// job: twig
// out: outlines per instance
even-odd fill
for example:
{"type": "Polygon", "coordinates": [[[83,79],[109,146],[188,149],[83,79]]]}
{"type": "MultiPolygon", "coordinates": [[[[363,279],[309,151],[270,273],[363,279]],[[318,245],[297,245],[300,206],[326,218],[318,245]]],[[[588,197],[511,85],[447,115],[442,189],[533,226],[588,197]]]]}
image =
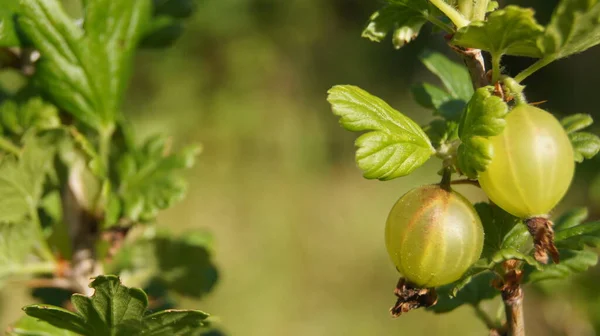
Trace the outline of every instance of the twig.
{"type": "Polygon", "coordinates": [[[458,53],[462,58],[469,72],[472,82],[474,89],[477,89],[489,85],[488,77],[486,76],[485,63],[481,50],[477,49],[467,48],[463,48],[450,44],[450,47],[458,53]]]}
{"type": "Polygon", "coordinates": [[[510,336],[525,336],[525,330],[523,308],[523,292],[519,284],[515,287],[508,291],[502,291],[502,296],[505,307],[505,310],[507,318],[508,331],[510,336]]]}

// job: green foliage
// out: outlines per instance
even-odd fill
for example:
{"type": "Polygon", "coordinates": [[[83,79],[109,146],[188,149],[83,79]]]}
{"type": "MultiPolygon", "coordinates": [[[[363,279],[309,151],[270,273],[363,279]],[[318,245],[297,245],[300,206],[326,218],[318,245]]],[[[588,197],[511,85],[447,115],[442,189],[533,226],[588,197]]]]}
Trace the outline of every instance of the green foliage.
{"type": "Polygon", "coordinates": [[[574,250],[567,250],[559,249],[561,259],[559,264],[551,264],[547,266],[541,271],[527,268],[525,282],[533,283],[546,280],[552,280],[565,279],[575,274],[584,272],[598,263],[598,256],[596,252],[587,250],[578,251],[574,250]]]}
{"type": "Polygon", "coordinates": [[[492,94],[494,91],[493,87],[484,87],[477,90],[468,104],[460,122],[458,133],[462,143],[458,149],[458,166],[464,174],[472,178],[477,177],[478,172],[483,172],[491,161],[493,153],[491,144],[489,137],[497,135],[501,133],[505,126],[504,116],[508,113],[508,106],[502,99],[492,94]]]}
{"type": "Polygon", "coordinates": [[[8,329],[7,333],[11,336],[76,336],[77,334],[71,331],[54,326],[48,323],[30,316],[25,316],[21,318],[21,319],[8,329]]]}
{"type": "Polygon", "coordinates": [[[121,274],[130,283],[146,289],[151,283],[163,285],[169,290],[178,294],[199,298],[211,290],[217,281],[218,273],[211,259],[211,236],[205,232],[199,231],[186,232],[177,238],[165,232],[160,232],[152,236],[139,239],[123,247],[120,251],[111,267],[111,271],[121,274]]]}
{"type": "Polygon", "coordinates": [[[41,131],[60,127],[61,124],[56,107],[45,102],[40,97],[35,97],[21,103],[11,100],[4,100],[0,106],[0,132],[21,136],[29,130],[36,130],[41,131]]]}
{"type": "Polygon", "coordinates": [[[392,41],[397,50],[417,37],[422,27],[427,21],[425,13],[421,10],[417,10],[402,4],[389,4],[384,7],[373,14],[369,20],[366,27],[363,31],[362,36],[374,42],[381,42],[391,31],[393,36],[392,41]]]}
{"type": "Polygon", "coordinates": [[[499,57],[505,54],[510,55],[533,57],[541,57],[542,55],[537,45],[538,38],[543,34],[544,28],[535,21],[533,9],[526,9],[516,6],[509,6],[503,9],[495,11],[489,15],[486,21],[476,21],[467,26],[460,29],[454,36],[452,42],[457,45],[468,48],[475,48],[484,50],[489,52],[495,57],[499,57]]]}
{"type": "Polygon", "coordinates": [[[182,34],[184,30],[183,20],[191,16],[196,9],[196,4],[194,0],[153,0],[153,16],[144,33],[141,43],[141,47],[148,48],[163,48],[171,46],[182,34]]]}
{"type": "Polygon", "coordinates": [[[182,335],[191,330],[196,330],[206,325],[208,314],[195,310],[169,310],[147,315],[148,298],[141,289],[124,287],[117,276],[99,276],[93,280],[90,286],[95,289],[94,296],[88,297],[78,294],[74,294],[71,299],[77,313],[73,313],[60,307],[44,305],[33,305],[27,306],[23,309],[28,315],[46,322],[56,327],[74,332],[78,334],[91,336],[110,335],[178,335],[182,335]]]}
{"type": "Polygon", "coordinates": [[[576,114],[566,117],[561,120],[561,123],[568,134],[574,149],[575,159],[576,162],[581,162],[585,159],[592,159],[600,150],[600,137],[594,134],[586,132],[580,132],[580,130],[585,129],[593,123],[593,119],[590,115],[582,114],[576,114]]]}
{"type": "Polygon", "coordinates": [[[518,249],[521,245],[521,241],[515,242],[517,236],[522,236],[529,237],[528,233],[520,235],[513,231],[517,224],[522,224],[521,220],[511,215],[494,204],[482,203],[476,203],[475,207],[484,227],[485,237],[482,258],[491,258],[496,252],[505,248],[511,248],[518,249]]]}
{"type": "Polygon", "coordinates": [[[453,285],[448,285],[438,288],[438,301],[436,305],[428,308],[428,310],[438,313],[447,313],[466,304],[476,306],[483,301],[492,299],[499,295],[499,292],[492,286],[492,282],[496,276],[492,272],[486,271],[473,277],[467,286],[465,286],[456,292],[453,292],[453,285]]]}
{"type": "Polygon", "coordinates": [[[19,0],[3,0],[2,5],[0,8],[0,47],[11,47],[20,45],[17,29],[14,18],[19,11],[19,0]]]}
{"type": "Polygon", "coordinates": [[[409,174],[415,169],[423,164],[435,152],[427,136],[416,123],[391,107],[382,100],[357,87],[347,85],[345,86],[336,86],[329,90],[328,100],[332,107],[334,114],[340,117],[340,124],[348,130],[356,132],[368,131],[356,140],[357,151],[356,158],[359,167],[363,170],[365,178],[372,179],[388,180],[409,174]]]}
{"type": "Polygon", "coordinates": [[[596,0],[561,0],[554,12],[550,22],[546,29],[544,36],[540,38],[538,44],[542,50],[545,57],[553,60],[563,58],[573,54],[579,53],[600,43],[600,1],[596,0]]]}
{"type": "Polygon", "coordinates": [[[0,284],[10,276],[22,274],[27,274],[28,269],[40,266],[44,270],[52,270],[55,266],[51,263],[46,264],[36,261],[35,255],[36,245],[41,242],[36,241],[37,236],[31,236],[37,229],[32,221],[24,220],[20,222],[6,223],[0,223],[0,252],[0,284]]]}
{"type": "Polygon", "coordinates": [[[452,61],[440,53],[427,50],[425,50],[419,57],[422,63],[434,74],[439,77],[448,92],[452,98],[464,101],[466,102],[470,100],[473,94],[473,89],[469,73],[466,68],[462,65],[452,61]]]}
{"type": "Polygon", "coordinates": [[[122,217],[135,222],[141,221],[145,222],[154,220],[159,210],[166,209],[184,197],[187,185],[180,171],[192,167],[195,163],[196,158],[200,151],[200,146],[189,146],[177,152],[169,154],[169,142],[165,137],[157,136],[147,140],[141,148],[125,153],[119,160],[117,165],[118,183],[117,195],[122,201],[122,205],[115,205],[115,210],[122,209],[122,217]]]}
{"type": "Polygon", "coordinates": [[[25,35],[42,54],[42,58],[37,65],[36,80],[57,105],[87,125],[103,132],[111,132],[115,122],[119,118],[120,104],[128,82],[133,52],[149,19],[151,7],[150,0],[128,1],[99,0],[86,2],[84,28],[79,28],[66,14],[57,0],[22,0],[22,14],[18,20],[25,35]]]}

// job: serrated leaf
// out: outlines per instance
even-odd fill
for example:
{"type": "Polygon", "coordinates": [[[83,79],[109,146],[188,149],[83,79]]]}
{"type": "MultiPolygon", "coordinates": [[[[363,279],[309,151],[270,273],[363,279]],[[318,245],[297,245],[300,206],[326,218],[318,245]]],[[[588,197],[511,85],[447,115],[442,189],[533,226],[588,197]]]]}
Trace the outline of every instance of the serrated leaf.
{"type": "Polygon", "coordinates": [[[0,123],[4,133],[10,133],[14,135],[22,136],[26,132],[31,129],[40,130],[46,130],[56,128],[61,125],[60,119],[56,107],[45,102],[40,97],[35,97],[19,104],[12,100],[4,100],[0,106],[0,123]]]}
{"type": "Polygon", "coordinates": [[[452,42],[457,45],[467,48],[472,48],[481,49],[489,52],[495,57],[499,57],[505,54],[509,55],[533,57],[540,57],[543,55],[537,45],[537,39],[543,34],[544,28],[536,22],[533,10],[511,5],[503,9],[492,12],[488,17],[486,21],[476,21],[458,30],[454,36],[452,42]]]}
{"type": "Polygon", "coordinates": [[[489,137],[499,135],[503,130],[506,123],[504,118],[508,111],[508,105],[501,99],[493,94],[493,87],[484,87],[477,90],[468,104],[460,122],[458,134],[462,142],[458,149],[458,165],[464,174],[472,178],[476,178],[479,172],[483,172],[491,161],[493,154],[493,149],[489,137]]]}
{"type": "Polygon", "coordinates": [[[452,61],[440,53],[429,50],[424,50],[419,57],[419,58],[424,65],[433,73],[440,78],[441,81],[452,97],[468,102],[473,94],[473,88],[469,73],[464,65],[452,61]]]}
{"type": "Polygon", "coordinates": [[[86,2],[84,28],[79,28],[67,15],[58,0],[21,0],[21,12],[18,21],[25,35],[41,53],[42,57],[36,66],[36,78],[49,96],[53,98],[57,105],[91,127],[104,130],[112,129],[117,118],[120,105],[128,81],[133,52],[150,17],[151,7],[150,0],[129,1],[125,0],[98,0],[86,2]]]}
{"type": "Polygon", "coordinates": [[[44,321],[56,327],[68,330],[86,336],[113,335],[117,336],[136,335],[174,335],[192,327],[196,329],[203,326],[208,314],[195,310],[180,311],[168,310],[149,315],[145,315],[149,300],[146,295],[141,289],[124,287],[118,277],[110,275],[96,277],[89,286],[95,289],[93,296],[89,297],[78,294],[72,295],[72,303],[78,313],[74,313],[59,307],[46,305],[33,305],[27,306],[23,309],[28,315],[44,321]]]}
{"type": "MultiPolygon", "coordinates": [[[[484,228],[484,246],[481,258],[490,258],[498,251],[502,249],[507,235],[520,221],[519,219],[506,212],[494,204],[482,203],[475,204],[475,208],[480,218],[484,228]]],[[[505,246],[517,249],[520,247],[510,246],[505,246]]]]}
{"type": "Polygon", "coordinates": [[[9,156],[5,157],[0,164],[0,221],[10,222],[19,221],[23,219],[25,215],[34,211],[41,196],[43,184],[48,170],[51,166],[54,150],[42,145],[34,138],[29,138],[26,143],[22,153],[19,159],[9,156]]]}
{"type": "Polygon", "coordinates": [[[8,335],[13,336],[76,336],[77,334],[65,329],[58,328],[46,322],[40,320],[33,317],[28,316],[24,316],[7,330],[8,335]]]}
{"type": "Polygon", "coordinates": [[[586,246],[596,247],[600,246],[600,222],[592,222],[589,223],[578,225],[567,228],[563,228],[555,232],[555,243],[557,247],[575,250],[580,250],[586,246]]]}
{"type": "Polygon", "coordinates": [[[559,231],[573,227],[579,225],[588,218],[588,209],[585,207],[578,207],[567,211],[557,218],[554,222],[554,230],[559,231]]]}
{"type": "Polygon", "coordinates": [[[577,162],[581,162],[585,159],[590,159],[594,157],[600,150],[600,139],[597,135],[585,132],[577,132],[569,135],[569,138],[573,147],[575,160],[577,162]]]}
{"type": "Polygon", "coordinates": [[[120,183],[117,194],[123,199],[122,211],[124,217],[134,221],[150,221],[154,219],[160,210],[168,208],[178,201],[182,199],[187,189],[187,184],[181,173],[182,169],[190,169],[195,163],[196,158],[202,149],[198,146],[189,146],[175,153],[168,154],[168,144],[164,137],[155,137],[150,139],[139,149],[132,153],[126,153],[119,159],[117,169],[120,183]]]}
{"type": "Polygon", "coordinates": [[[465,101],[459,99],[453,98],[450,94],[436,86],[426,83],[422,83],[413,86],[411,90],[416,101],[423,107],[434,110],[434,115],[438,115],[449,121],[458,121],[466,105],[465,101]]]}
{"type": "Polygon", "coordinates": [[[539,38],[538,44],[542,50],[545,57],[554,60],[566,57],[573,54],[579,53],[600,43],[600,0],[561,0],[553,13],[551,20],[545,31],[545,34],[539,38]]]}
{"type": "Polygon", "coordinates": [[[177,238],[166,233],[160,233],[154,237],[144,238],[124,246],[115,258],[115,262],[110,269],[116,273],[123,274],[124,280],[136,286],[145,287],[154,282],[164,284],[166,288],[179,294],[194,297],[201,297],[210,291],[216,283],[218,278],[218,273],[211,256],[211,237],[205,232],[187,232],[177,238]]]}
{"type": "Polygon", "coordinates": [[[586,114],[574,114],[561,119],[561,123],[567,134],[570,134],[579,131],[588,127],[593,124],[593,119],[590,115],[586,114]]]}
{"type": "Polygon", "coordinates": [[[393,32],[392,42],[397,50],[417,37],[420,30],[427,20],[423,11],[413,9],[405,5],[395,5],[391,4],[385,6],[373,14],[370,18],[365,29],[364,29],[361,36],[375,42],[380,42],[391,32],[393,32]]]}
{"type": "Polygon", "coordinates": [[[526,250],[531,247],[533,243],[531,235],[527,227],[520,219],[517,224],[506,234],[502,243],[502,249],[515,249],[521,251],[526,250]]]}
{"type": "Polygon", "coordinates": [[[505,248],[498,251],[492,256],[491,261],[495,266],[505,261],[510,260],[519,260],[524,262],[529,265],[534,267],[539,270],[543,269],[543,265],[536,261],[534,257],[520,252],[515,249],[509,248],[505,248]]]}
{"type": "Polygon", "coordinates": [[[598,256],[595,251],[585,250],[578,251],[570,250],[566,250],[558,249],[561,257],[560,264],[551,264],[544,267],[543,270],[537,270],[527,267],[525,281],[532,283],[545,280],[560,279],[564,279],[574,274],[584,272],[598,263],[598,256]]]}
{"type": "Polygon", "coordinates": [[[460,289],[460,290],[453,294],[453,285],[447,285],[437,289],[438,297],[438,301],[435,305],[428,308],[427,309],[436,313],[447,313],[465,304],[469,304],[475,306],[483,301],[492,299],[501,294],[500,291],[496,290],[491,284],[495,277],[495,276],[492,272],[486,271],[474,276],[471,281],[460,289]]]}
{"type": "Polygon", "coordinates": [[[342,86],[335,86],[329,90],[328,100],[332,107],[333,113],[340,117],[340,124],[348,130],[356,132],[368,131],[356,140],[357,151],[356,158],[358,165],[364,173],[364,178],[373,179],[388,180],[409,174],[415,169],[423,164],[435,152],[426,134],[414,121],[395,110],[382,100],[355,86],[346,85],[342,86]]]}

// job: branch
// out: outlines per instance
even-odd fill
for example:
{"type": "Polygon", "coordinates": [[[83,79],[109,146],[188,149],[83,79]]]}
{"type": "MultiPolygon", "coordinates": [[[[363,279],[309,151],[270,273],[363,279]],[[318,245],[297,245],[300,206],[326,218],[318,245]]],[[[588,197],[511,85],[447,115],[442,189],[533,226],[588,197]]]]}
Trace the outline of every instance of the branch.
{"type": "Polygon", "coordinates": [[[472,82],[474,89],[477,89],[489,85],[489,81],[486,74],[485,66],[485,62],[480,49],[463,48],[450,44],[450,47],[461,56],[470,74],[472,82]]]}
{"type": "Polygon", "coordinates": [[[507,319],[508,331],[510,336],[525,336],[525,330],[523,308],[523,292],[520,286],[517,283],[516,288],[512,288],[509,290],[503,290],[502,293],[503,302],[504,302],[507,319]]]}

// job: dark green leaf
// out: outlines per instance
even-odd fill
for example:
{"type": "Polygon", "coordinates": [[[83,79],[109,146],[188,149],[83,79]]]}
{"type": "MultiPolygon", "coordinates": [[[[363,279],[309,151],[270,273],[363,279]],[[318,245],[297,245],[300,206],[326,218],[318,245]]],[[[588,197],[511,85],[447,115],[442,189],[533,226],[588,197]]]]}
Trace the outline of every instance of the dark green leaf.
{"type": "Polygon", "coordinates": [[[181,19],[190,17],[196,9],[197,0],[153,0],[154,10],[154,16],[167,16],[181,19]]]}
{"type": "Polygon", "coordinates": [[[417,37],[420,30],[427,20],[423,12],[404,5],[387,5],[373,14],[370,18],[365,29],[364,29],[361,36],[375,42],[381,42],[387,36],[390,31],[393,32],[393,43],[397,50],[417,37]]]}
{"type": "Polygon", "coordinates": [[[504,54],[510,55],[534,57],[542,57],[541,52],[537,45],[537,40],[543,33],[544,29],[535,20],[533,10],[511,5],[501,10],[494,11],[488,17],[486,21],[479,21],[473,22],[469,25],[460,29],[454,36],[452,42],[457,45],[468,48],[472,48],[481,49],[489,52],[497,58],[504,54]]]}
{"type": "Polygon", "coordinates": [[[593,120],[591,116],[587,114],[575,114],[566,117],[561,120],[561,123],[567,133],[570,134],[582,130],[593,124],[593,120]]]}
{"type": "Polygon", "coordinates": [[[465,101],[469,101],[473,93],[472,83],[468,71],[464,65],[452,61],[440,53],[429,50],[425,50],[419,57],[422,63],[433,73],[438,76],[452,97],[465,101]]]}
{"type": "Polygon", "coordinates": [[[589,223],[578,225],[567,228],[563,228],[555,232],[555,242],[557,247],[562,248],[566,248],[574,250],[580,250],[586,246],[596,247],[600,246],[600,222],[592,222],[589,223]]]}
{"type": "Polygon", "coordinates": [[[77,334],[70,331],[66,329],[62,329],[54,326],[48,323],[35,318],[30,316],[24,316],[16,323],[8,329],[8,335],[13,336],[76,336],[77,334]]]}
{"type": "Polygon", "coordinates": [[[340,124],[348,130],[356,132],[368,131],[356,140],[357,151],[355,157],[359,167],[363,170],[365,178],[372,179],[388,180],[409,174],[431,157],[435,152],[427,136],[423,131],[414,121],[395,110],[382,100],[355,86],[343,85],[345,86],[336,86],[329,90],[328,100],[332,107],[333,113],[340,117],[340,124]]]}
{"type": "Polygon", "coordinates": [[[574,208],[565,212],[554,221],[554,230],[559,231],[573,227],[579,225],[588,218],[588,212],[587,208],[583,207],[574,208]]]}
{"type": "Polygon", "coordinates": [[[590,159],[594,157],[600,150],[600,137],[594,134],[585,132],[577,132],[569,134],[569,137],[573,146],[575,157],[575,162],[581,162],[585,159],[590,159]]]}
{"type": "Polygon", "coordinates": [[[140,239],[124,247],[115,258],[115,263],[111,266],[113,271],[130,275],[129,279],[136,279],[136,286],[146,287],[153,281],[158,281],[174,292],[188,296],[201,297],[212,289],[218,279],[218,273],[211,259],[211,236],[204,232],[189,232],[177,237],[173,237],[165,233],[160,233],[156,237],[140,239]]]}
{"type": "Polygon", "coordinates": [[[460,122],[458,134],[462,142],[458,149],[458,165],[464,174],[472,178],[476,178],[479,172],[483,172],[491,161],[493,153],[491,144],[489,137],[497,135],[501,133],[505,126],[505,122],[504,118],[508,111],[508,105],[501,99],[493,94],[493,87],[484,87],[477,90],[469,102],[460,122]]]}
{"type": "Polygon", "coordinates": [[[19,11],[19,0],[2,0],[2,4],[0,7],[0,47],[14,47],[20,45],[20,41],[18,37],[17,27],[15,25],[15,17],[19,11]]]}
{"type": "Polygon", "coordinates": [[[134,221],[150,221],[155,218],[159,210],[166,209],[183,198],[187,188],[187,184],[181,173],[181,170],[191,168],[195,163],[196,158],[202,149],[198,146],[190,146],[172,154],[167,154],[168,145],[164,137],[155,137],[148,140],[142,147],[133,153],[126,153],[119,159],[117,170],[119,175],[120,185],[117,191],[123,201],[122,209],[124,217],[134,221]]]}
{"type": "Polygon", "coordinates": [[[146,309],[148,305],[148,298],[142,290],[123,286],[118,277],[109,275],[96,277],[89,286],[95,289],[93,296],[89,297],[78,294],[72,295],[72,302],[78,313],[73,313],[62,308],[45,305],[31,305],[24,308],[25,312],[29,315],[44,321],[56,327],[72,331],[85,336],[113,335],[117,336],[136,335],[150,335],[157,336],[176,335],[181,332],[195,330],[204,325],[203,321],[209,316],[201,311],[165,311],[146,316],[146,309]]]}
{"type": "Polygon", "coordinates": [[[133,52],[150,17],[151,7],[150,0],[129,1],[125,0],[98,0],[86,2],[85,11],[84,30],[80,29],[67,15],[57,0],[22,0],[22,14],[19,18],[20,27],[33,44],[43,55],[37,65],[36,77],[49,96],[53,98],[57,105],[90,126],[104,131],[112,129],[117,118],[120,104],[128,81],[133,52]]]}
{"type": "Polygon", "coordinates": [[[437,147],[441,145],[452,141],[458,138],[458,123],[453,121],[449,121],[438,119],[434,119],[430,124],[426,126],[425,130],[427,135],[431,140],[432,143],[437,147]]]}
{"type": "Polygon", "coordinates": [[[145,48],[165,48],[170,46],[183,34],[183,24],[178,20],[167,17],[161,17],[153,20],[150,25],[141,42],[141,46],[145,48]]]}
{"type": "MultiPolygon", "coordinates": [[[[520,220],[493,204],[483,203],[476,203],[475,207],[484,227],[484,246],[481,258],[490,258],[498,251],[502,249],[507,235],[515,226],[520,220]]],[[[520,246],[505,246],[517,249],[520,246]]]]}
{"type": "Polygon", "coordinates": [[[550,23],[546,28],[544,36],[541,36],[538,43],[546,57],[552,60],[563,58],[573,54],[579,53],[600,43],[600,0],[561,0],[553,14],[550,23]]]}
{"type": "Polygon", "coordinates": [[[453,285],[447,285],[437,289],[438,297],[438,303],[435,305],[427,309],[437,313],[444,313],[449,312],[465,304],[469,304],[474,306],[478,305],[481,301],[492,299],[500,294],[491,284],[495,277],[494,273],[487,271],[485,271],[473,277],[470,282],[453,295],[453,285]]]}
{"type": "Polygon", "coordinates": [[[578,251],[570,250],[565,250],[559,249],[560,257],[560,263],[547,265],[541,270],[532,269],[531,267],[526,267],[526,273],[525,282],[536,282],[544,280],[560,279],[564,279],[574,274],[584,272],[598,263],[598,256],[595,251],[585,250],[578,251]]]}
{"type": "Polygon", "coordinates": [[[434,114],[442,117],[447,120],[454,121],[458,121],[466,105],[466,102],[462,100],[454,98],[449,94],[436,86],[426,83],[423,83],[412,86],[412,92],[415,99],[421,106],[434,110],[434,114]]]}
{"type": "Polygon", "coordinates": [[[520,219],[517,224],[506,234],[502,243],[502,249],[515,249],[521,251],[527,250],[533,246],[533,242],[527,227],[520,219]]]}

